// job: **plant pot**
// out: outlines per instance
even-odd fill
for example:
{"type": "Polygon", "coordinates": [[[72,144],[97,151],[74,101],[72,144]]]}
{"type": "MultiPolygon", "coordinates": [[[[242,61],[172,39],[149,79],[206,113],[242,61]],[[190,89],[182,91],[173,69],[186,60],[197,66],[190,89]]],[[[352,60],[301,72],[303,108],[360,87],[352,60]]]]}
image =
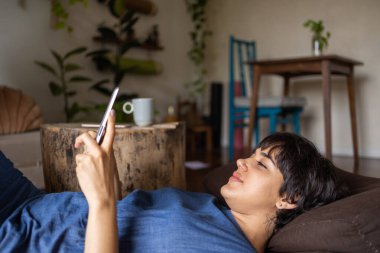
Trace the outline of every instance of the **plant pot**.
{"type": "Polygon", "coordinates": [[[318,38],[313,38],[312,41],[312,52],[314,56],[318,56],[322,55],[323,51],[323,47],[322,44],[318,38]]]}

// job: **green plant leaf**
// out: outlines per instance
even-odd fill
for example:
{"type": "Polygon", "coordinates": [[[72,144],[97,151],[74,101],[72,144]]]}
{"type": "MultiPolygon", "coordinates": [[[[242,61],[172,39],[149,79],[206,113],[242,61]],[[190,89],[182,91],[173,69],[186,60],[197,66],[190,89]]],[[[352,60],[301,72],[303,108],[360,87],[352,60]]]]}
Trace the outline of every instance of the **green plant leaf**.
{"type": "Polygon", "coordinates": [[[63,60],[61,56],[56,52],[53,50],[51,50],[52,55],[54,56],[60,68],[63,68],[63,60]]]}
{"type": "Polygon", "coordinates": [[[77,102],[74,102],[68,109],[67,114],[67,118],[68,122],[71,122],[72,120],[75,116],[80,110],[80,108],[77,102]]]}
{"type": "Polygon", "coordinates": [[[102,56],[110,52],[110,50],[108,49],[102,49],[98,50],[92,51],[86,54],[86,57],[90,57],[102,55],[102,56]]]}
{"type": "Polygon", "coordinates": [[[65,94],[69,97],[71,97],[76,95],[78,93],[75,91],[69,91],[65,94]]]}
{"type": "Polygon", "coordinates": [[[87,6],[88,2],[88,0],[69,0],[69,5],[75,5],[77,3],[81,3],[85,6],[87,6]]]}
{"type": "Polygon", "coordinates": [[[91,89],[95,87],[100,87],[107,83],[109,83],[109,79],[105,79],[101,80],[93,84],[90,88],[91,89]]]}
{"type": "Polygon", "coordinates": [[[129,23],[127,22],[131,20],[132,20],[132,19],[136,13],[134,12],[136,11],[128,10],[127,10],[125,15],[122,17],[121,22],[123,24],[129,23]]]}
{"type": "Polygon", "coordinates": [[[128,51],[130,49],[134,47],[136,47],[140,46],[140,43],[136,40],[132,40],[134,41],[130,41],[122,45],[121,49],[120,50],[120,54],[122,55],[128,51]]]}
{"type": "Polygon", "coordinates": [[[115,16],[117,17],[121,17],[124,14],[125,10],[125,0],[110,0],[109,4],[111,13],[115,16]]]}
{"type": "Polygon", "coordinates": [[[84,76],[74,76],[70,78],[68,82],[87,82],[92,81],[92,79],[84,76]]]}
{"type": "Polygon", "coordinates": [[[54,68],[48,64],[44,62],[38,61],[34,61],[35,63],[36,64],[50,73],[57,77],[57,74],[54,68]]]}
{"type": "Polygon", "coordinates": [[[310,20],[305,21],[303,25],[305,27],[311,27],[315,22],[313,20],[309,19],[310,20]]]}
{"type": "Polygon", "coordinates": [[[61,21],[57,21],[54,25],[53,28],[57,30],[61,30],[65,28],[66,25],[65,22],[61,21]]]}
{"type": "Polygon", "coordinates": [[[65,60],[74,55],[79,54],[80,54],[86,51],[88,49],[85,47],[79,47],[77,48],[72,50],[66,53],[64,57],[62,58],[65,60]]]}
{"type": "Polygon", "coordinates": [[[114,76],[114,83],[117,85],[119,85],[124,77],[126,73],[125,71],[120,71],[120,70],[116,72],[114,76]]]}
{"type": "Polygon", "coordinates": [[[67,72],[69,72],[83,69],[83,67],[77,64],[71,63],[67,63],[69,64],[65,64],[64,69],[67,72]]]}
{"type": "Polygon", "coordinates": [[[73,30],[72,26],[69,25],[66,30],[67,30],[67,31],[70,35],[73,31],[73,30]]]}
{"type": "Polygon", "coordinates": [[[94,87],[94,86],[91,88],[106,96],[110,96],[112,93],[113,92],[109,89],[105,87],[99,87],[101,86],[94,87]]]}
{"type": "Polygon", "coordinates": [[[125,101],[130,100],[134,98],[137,98],[138,96],[138,94],[134,93],[123,93],[119,95],[116,101],[124,102],[125,101]]]}
{"type": "Polygon", "coordinates": [[[135,24],[139,19],[139,17],[136,17],[132,19],[131,20],[124,24],[123,23],[123,27],[122,31],[124,32],[126,32],[130,31],[135,24]]]}
{"type": "Polygon", "coordinates": [[[101,26],[97,29],[103,39],[103,40],[107,41],[116,42],[118,41],[118,37],[116,32],[110,28],[105,26],[101,26]]]}
{"type": "Polygon", "coordinates": [[[93,57],[92,60],[96,65],[96,66],[99,71],[103,71],[110,70],[115,68],[115,66],[107,57],[103,56],[100,55],[100,56],[93,57]]]}
{"type": "Polygon", "coordinates": [[[56,83],[51,81],[50,83],[49,81],[49,87],[51,92],[54,96],[58,96],[62,94],[63,92],[63,88],[56,83]]]}

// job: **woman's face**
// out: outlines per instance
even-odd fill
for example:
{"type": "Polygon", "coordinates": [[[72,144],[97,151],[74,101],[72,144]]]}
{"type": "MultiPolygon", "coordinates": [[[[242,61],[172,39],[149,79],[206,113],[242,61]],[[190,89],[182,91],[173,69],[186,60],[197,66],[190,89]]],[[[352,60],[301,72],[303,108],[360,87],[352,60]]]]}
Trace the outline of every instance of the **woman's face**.
{"type": "Polygon", "coordinates": [[[237,160],[237,169],[229,179],[228,183],[221,188],[221,193],[231,210],[246,214],[257,213],[257,211],[276,210],[276,204],[281,198],[279,195],[279,190],[284,181],[283,177],[279,169],[276,166],[272,151],[272,157],[268,154],[269,148],[264,150],[258,149],[249,157],[245,159],[241,159],[237,160]]]}

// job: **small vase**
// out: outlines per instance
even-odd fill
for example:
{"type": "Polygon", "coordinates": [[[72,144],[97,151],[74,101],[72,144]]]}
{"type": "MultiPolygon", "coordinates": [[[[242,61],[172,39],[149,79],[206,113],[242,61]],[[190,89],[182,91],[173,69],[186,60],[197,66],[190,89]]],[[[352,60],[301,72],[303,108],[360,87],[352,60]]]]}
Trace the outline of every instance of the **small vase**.
{"type": "Polygon", "coordinates": [[[314,56],[318,56],[322,55],[322,47],[321,43],[319,39],[314,37],[312,40],[312,52],[314,56]]]}

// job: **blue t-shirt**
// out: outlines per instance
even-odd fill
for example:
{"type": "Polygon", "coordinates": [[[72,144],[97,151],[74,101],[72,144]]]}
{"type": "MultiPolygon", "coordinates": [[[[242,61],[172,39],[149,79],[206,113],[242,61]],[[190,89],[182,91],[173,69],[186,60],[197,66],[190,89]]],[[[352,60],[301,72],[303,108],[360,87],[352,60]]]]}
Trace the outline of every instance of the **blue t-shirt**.
{"type": "MultiPolygon", "coordinates": [[[[146,191],[136,190],[117,203],[117,217],[120,252],[166,252],[184,252],[256,252],[244,235],[230,212],[226,207],[219,205],[215,198],[208,194],[187,192],[171,188],[165,188],[154,191],[146,191]]],[[[8,207],[7,203],[0,202],[0,252],[83,252],[88,211],[87,203],[82,193],[72,192],[49,194],[43,194],[37,190],[30,188],[31,194],[27,194],[23,201],[17,199],[18,207],[8,207]],[[7,210],[14,209],[6,218],[2,209],[7,210]]],[[[0,188],[5,188],[2,184],[1,176],[0,179],[0,188]]],[[[0,201],[11,198],[2,196],[0,201]]],[[[0,175],[2,170],[0,162],[0,175]]]]}

